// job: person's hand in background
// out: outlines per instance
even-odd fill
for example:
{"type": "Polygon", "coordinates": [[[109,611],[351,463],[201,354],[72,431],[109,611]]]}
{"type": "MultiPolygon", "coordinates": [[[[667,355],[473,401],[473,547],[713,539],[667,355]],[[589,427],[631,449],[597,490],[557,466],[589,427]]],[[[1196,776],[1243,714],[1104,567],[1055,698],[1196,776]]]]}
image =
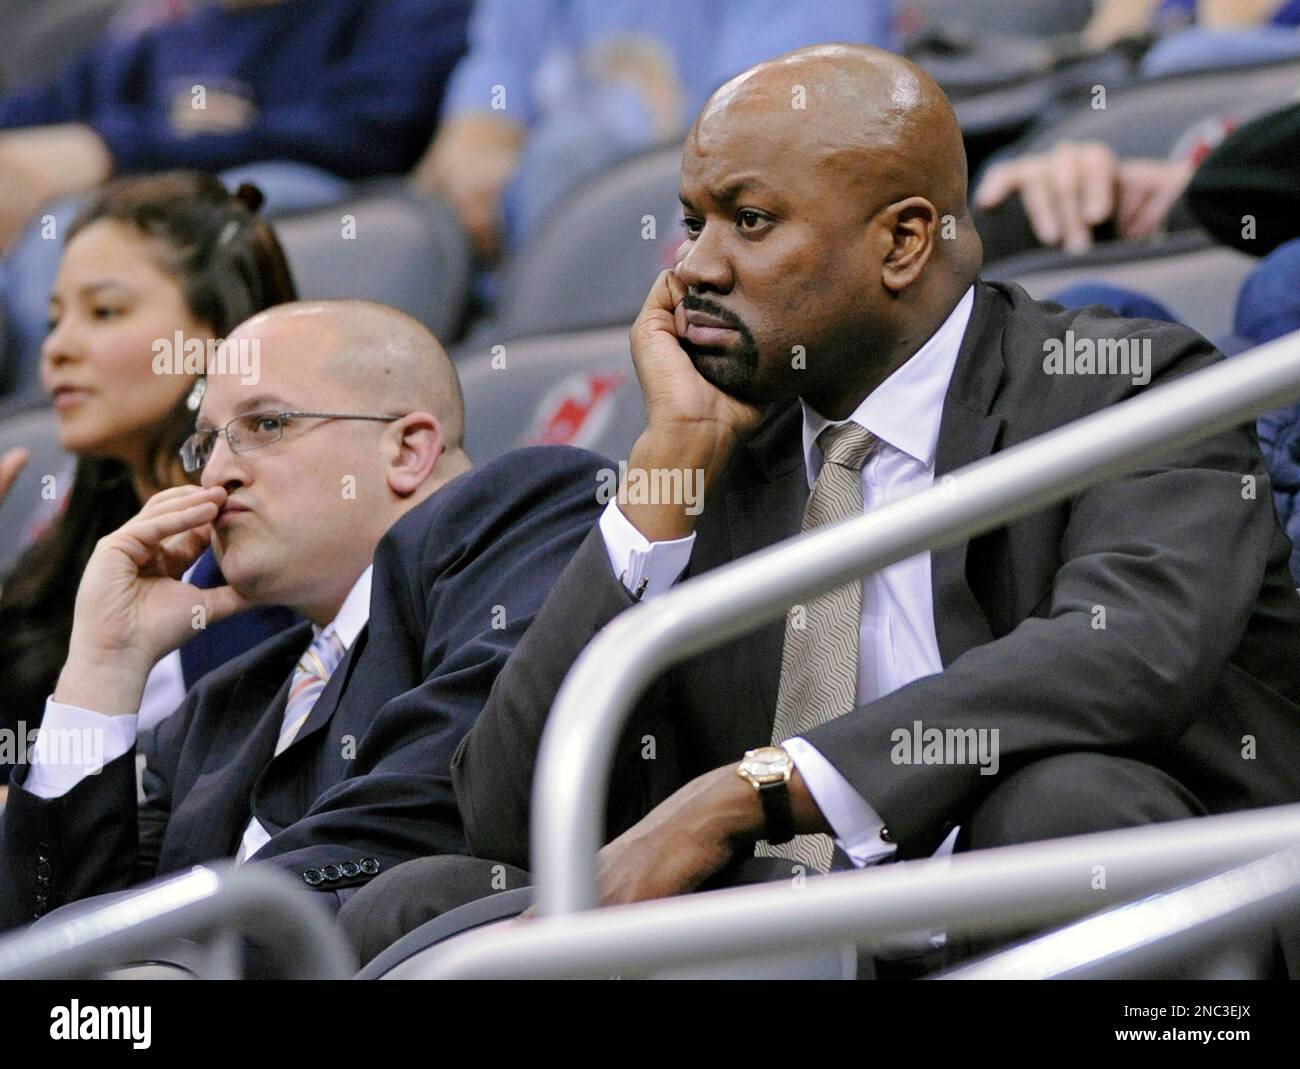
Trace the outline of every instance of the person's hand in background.
{"type": "Polygon", "coordinates": [[[1092,245],[1092,228],[1113,222],[1119,235],[1126,240],[1142,240],[1158,232],[1193,174],[1193,165],[1150,159],[1121,160],[1106,144],[1061,142],[1049,153],[1028,155],[991,166],[975,191],[974,204],[982,210],[991,210],[1018,193],[1037,239],[1046,246],[1062,246],[1069,252],[1083,252],[1092,245]]]}
{"type": "Polygon", "coordinates": [[[60,198],[87,191],[107,179],[112,174],[112,158],[104,141],[88,126],[80,124],[64,124],[11,130],[0,134],[0,255],[7,254],[23,231],[44,205],[60,198]]]}
{"type": "Polygon", "coordinates": [[[451,119],[443,127],[411,176],[411,182],[418,190],[445,198],[456,212],[467,232],[477,255],[486,263],[494,263],[501,251],[501,204],[503,191],[517,169],[527,134],[526,128],[512,119],[489,113],[477,113],[451,119]]]}
{"type": "Polygon", "coordinates": [[[9,490],[30,458],[29,452],[23,448],[14,448],[0,456],[0,505],[2,505],[9,490]]]}

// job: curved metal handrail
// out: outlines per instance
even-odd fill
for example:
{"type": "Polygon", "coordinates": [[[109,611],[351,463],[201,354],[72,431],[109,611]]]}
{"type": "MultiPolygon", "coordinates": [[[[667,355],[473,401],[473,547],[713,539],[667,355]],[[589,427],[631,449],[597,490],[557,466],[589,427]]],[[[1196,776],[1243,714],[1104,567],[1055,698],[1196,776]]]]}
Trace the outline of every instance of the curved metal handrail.
{"type": "Polygon", "coordinates": [[[1255,414],[1300,398],[1300,331],[1248,353],[1150,389],[1143,394],[959,470],[926,491],[825,530],[807,533],[688,581],[663,596],[631,608],[606,625],[578,658],[560,689],[542,737],[533,793],[532,868],[538,884],[538,912],[550,915],[591,908],[597,904],[596,860],[614,746],[636,700],[662,669],[777,619],[793,604],[920,551],[952,545],[1120,474],[1150,463],[1154,455],[1251,419],[1255,414]]]}
{"type": "Polygon", "coordinates": [[[1012,933],[1075,920],[1300,844],[1300,803],[958,854],[942,859],[923,859],[812,878],[801,884],[783,881],[486,927],[438,944],[395,967],[388,979],[538,978],[640,976],[680,966],[740,957],[760,946],[764,957],[850,942],[869,948],[924,930],[945,930],[951,935],[1012,933]]]}
{"type": "Polygon", "coordinates": [[[251,936],[270,947],[289,978],[316,979],[344,979],[356,972],[355,958],[323,906],[282,872],[264,866],[224,864],[210,867],[198,866],[183,874],[162,880],[65,921],[28,928],[0,941],[0,979],[65,979],[119,966],[136,957],[147,956],[169,940],[228,932],[251,936]]]}

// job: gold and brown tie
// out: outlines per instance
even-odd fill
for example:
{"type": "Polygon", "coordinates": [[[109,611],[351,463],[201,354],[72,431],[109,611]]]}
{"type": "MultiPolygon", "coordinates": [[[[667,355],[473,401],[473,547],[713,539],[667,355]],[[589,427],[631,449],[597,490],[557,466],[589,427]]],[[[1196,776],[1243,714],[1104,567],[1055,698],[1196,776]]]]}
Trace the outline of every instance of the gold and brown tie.
{"type": "MultiPolygon", "coordinates": [[[[776,745],[835,719],[855,707],[858,682],[862,585],[860,579],[794,606],[787,615],[776,712],[771,742],[776,745]]],[[[823,429],[817,440],[824,462],[810,493],[802,523],[803,532],[861,515],[864,509],[861,470],[877,444],[876,436],[853,422],[823,429]]],[[[755,848],[756,855],[784,857],[823,872],[829,871],[834,845],[829,835],[798,835],[791,841],[776,847],[760,841],[755,848]]]]}

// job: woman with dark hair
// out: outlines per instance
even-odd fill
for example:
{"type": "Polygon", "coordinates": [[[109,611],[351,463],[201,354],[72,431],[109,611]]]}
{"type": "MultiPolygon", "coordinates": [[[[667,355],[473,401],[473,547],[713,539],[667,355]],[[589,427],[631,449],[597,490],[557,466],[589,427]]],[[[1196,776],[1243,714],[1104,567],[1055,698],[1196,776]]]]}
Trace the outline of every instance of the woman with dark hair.
{"type": "MultiPolygon", "coordinates": [[[[121,179],[104,187],[83,209],[71,227],[50,303],[50,330],[42,348],[42,379],[59,415],[61,445],[78,458],[70,487],[49,527],[18,561],[0,593],[0,723],[18,740],[8,760],[21,760],[66,657],[78,581],[97,540],[122,525],[158,490],[187,482],[177,451],[192,428],[201,383],[190,365],[155,358],[179,338],[207,347],[259,311],[297,298],[291,272],[273,229],[256,214],[262,195],[248,185],[232,196],[215,177],[193,171],[121,179]]],[[[205,671],[286,626],[292,617],[282,610],[256,610],[208,628],[198,627],[196,638],[154,670],[141,709],[141,729],[174,710],[188,686],[205,671]]],[[[219,585],[221,578],[210,552],[196,564],[191,580],[202,586],[219,585]]]]}

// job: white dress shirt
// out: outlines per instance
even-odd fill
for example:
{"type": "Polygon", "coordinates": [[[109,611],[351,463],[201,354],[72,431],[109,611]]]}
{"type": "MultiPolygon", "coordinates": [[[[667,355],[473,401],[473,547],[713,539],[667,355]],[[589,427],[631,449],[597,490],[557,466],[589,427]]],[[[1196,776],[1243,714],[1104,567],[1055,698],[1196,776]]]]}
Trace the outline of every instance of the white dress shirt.
{"type": "MultiPolygon", "coordinates": [[[[41,798],[57,798],[70,791],[88,775],[97,774],[107,764],[128,752],[135,743],[140,715],[110,715],[54,701],[51,696],[47,701],[41,730],[32,751],[30,768],[23,788],[41,798]],[[103,741],[98,747],[80,747],[81,763],[57,762],[47,758],[41,745],[47,729],[55,729],[59,732],[78,731],[94,734],[103,741]]],[[[368,621],[373,567],[368,566],[351,589],[332,624],[345,646],[349,648],[368,621]]],[[[246,859],[270,838],[261,824],[253,817],[244,835],[241,856],[246,859]]],[[[313,639],[324,630],[313,626],[313,639]]],[[[82,738],[95,736],[83,733],[82,738]]]]}
{"type": "MultiPolygon", "coordinates": [[[[944,323],[913,356],[875,389],[844,422],[851,421],[872,432],[880,442],[861,471],[865,512],[931,487],[943,404],[974,303],[973,287],[965,293],[944,323]]],[[[866,704],[924,676],[942,671],[934,621],[930,554],[927,550],[867,576],[863,583],[857,703],[866,704]]],[[[784,743],[843,852],[859,867],[886,859],[896,851],[896,845],[882,840],[883,822],[870,805],[816,748],[800,737],[784,743]]],[[[642,600],[664,593],[679,579],[690,559],[695,536],[652,544],[625,518],[612,499],[599,521],[613,571],[632,592],[644,584],[642,600]]],[[[815,439],[830,422],[804,404],[803,443],[810,489],[823,462],[815,439]]],[[[960,828],[954,828],[935,855],[950,855],[960,828]]]]}

